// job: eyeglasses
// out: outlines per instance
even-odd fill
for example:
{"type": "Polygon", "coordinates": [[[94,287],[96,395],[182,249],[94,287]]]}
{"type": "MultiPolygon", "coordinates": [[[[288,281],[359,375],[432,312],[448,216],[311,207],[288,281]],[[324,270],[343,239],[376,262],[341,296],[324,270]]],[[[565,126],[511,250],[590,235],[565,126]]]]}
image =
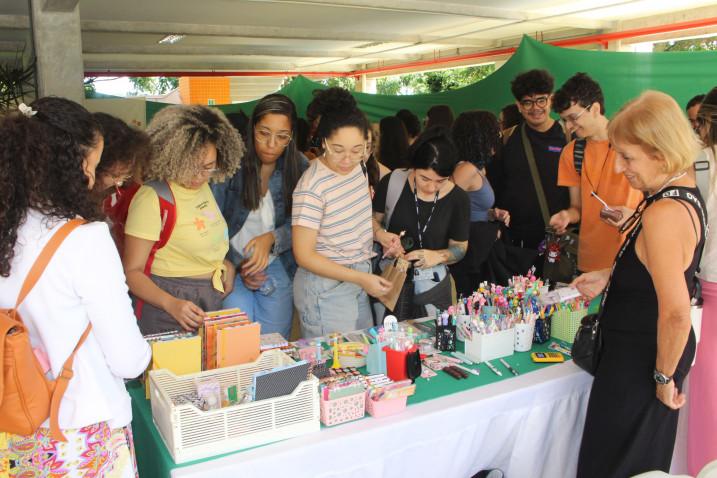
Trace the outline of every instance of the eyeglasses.
{"type": "Polygon", "coordinates": [[[576,114],[567,115],[562,119],[567,123],[571,123],[575,124],[580,117],[588,111],[590,111],[590,109],[592,105],[589,106],[584,108],[583,109],[583,110],[576,114]]]}
{"type": "Polygon", "coordinates": [[[214,176],[220,171],[219,168],[195,168],[193,171],[193,175],[196,176],[203,176],[212,177],[214,176]]]}
{"type": "Polygon", "coordinates": [[[620,234],[623,234],[632,229],[632,228],[641,216],[647,204],[646,199],[643,199],[637,207],[634,213],[620,226],[619,231],[620,234]]]}
{"type": "Polygon", "coordinates": [[[113,183],[117,186],[121,186],[126,182],[132,179],[133,175],[129,173],[125,174],[115,174],[107,173],[107,175],[111,178],[113,183]]]}
{"type": "Polygon", "coordinates": [[[525,109],[531,109],[535,106],[542,108],[546,106],[548,102],[549,98],[548,96],[541,96],[534,99],[526,99],[520,100],[521,106],[525,109]]]}
{"type": "Polygon", "coordinates": [[[269,144],[273,137],[277,145],[284,147],[288,145],[292,139],[292,135],[285,133],[272,133],[271,131],[264,129],[258,129],[254,131],[254,137],[256,141],[262,144],[269,144]]]}
{"type": "Polygon", "coordinates": [[[348,156],[352,161],[358,161],[362,160],[365,156],[367,152],[367,145],[365,142],[362,146],[358,146],[349,151],[344,150],[340,151],[332,151],[328,144],[329,143],[324,143],[326,152],[330,155],[335,157],[338,160],[342,160],[348,156]]]}

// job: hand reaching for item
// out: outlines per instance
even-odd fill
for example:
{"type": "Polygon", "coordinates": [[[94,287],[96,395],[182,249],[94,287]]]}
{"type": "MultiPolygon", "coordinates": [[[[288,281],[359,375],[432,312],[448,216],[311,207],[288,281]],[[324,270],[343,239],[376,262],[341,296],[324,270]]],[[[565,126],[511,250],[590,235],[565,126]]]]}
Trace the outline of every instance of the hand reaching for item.
{"type": "Polygon", "coordinates": [[[166,312],[174,318],[181,326],[185,331],[193,331],[203,324],[205,314],[203,310],[192,302],[187,300],[178,299],[174,298],[170,304],[166,312]]]}

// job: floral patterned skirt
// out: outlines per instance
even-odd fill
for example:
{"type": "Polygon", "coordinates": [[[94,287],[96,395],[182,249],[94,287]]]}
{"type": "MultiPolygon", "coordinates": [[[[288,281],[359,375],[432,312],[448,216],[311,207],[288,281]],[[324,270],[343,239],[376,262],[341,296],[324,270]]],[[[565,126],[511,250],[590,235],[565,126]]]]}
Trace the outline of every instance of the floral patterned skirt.
{"type": "Polygon", "coordinates": [[[138,478],[132,434],[130,426],[112,430],[105,421],[77,429],[63,429],[68,442],[59,442],[52,439],[48,428],[41,428],[30,436],[22,436],[7,434],[0,433],[0,477],[29,478],[138,478]]]}

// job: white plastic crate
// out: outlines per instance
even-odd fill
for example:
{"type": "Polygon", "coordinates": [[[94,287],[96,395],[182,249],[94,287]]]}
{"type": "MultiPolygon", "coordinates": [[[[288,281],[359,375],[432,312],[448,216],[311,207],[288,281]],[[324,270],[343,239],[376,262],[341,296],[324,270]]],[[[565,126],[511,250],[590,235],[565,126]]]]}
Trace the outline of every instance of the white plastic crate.
{"type": "Polygon", "coordinates": [[[291,358],[279,350],[270,350],[261,354],[257,360],[251,363],[186,375],[177,376],[164,369],[150,371],[150,394],[153,419],[169,452],[177,464],[281,440],[320,430],[320,405],[318,389],[319,381],[313,376],[303,382],[289,395],[207,411],[199,410],[191,404],[174,405],[171,399],[183,394],[195,391],[195,379],[217,378],[223,387],[238,385],[241,390],[252,384],[253,375],[258,372],[293,363],[291,358]]]}

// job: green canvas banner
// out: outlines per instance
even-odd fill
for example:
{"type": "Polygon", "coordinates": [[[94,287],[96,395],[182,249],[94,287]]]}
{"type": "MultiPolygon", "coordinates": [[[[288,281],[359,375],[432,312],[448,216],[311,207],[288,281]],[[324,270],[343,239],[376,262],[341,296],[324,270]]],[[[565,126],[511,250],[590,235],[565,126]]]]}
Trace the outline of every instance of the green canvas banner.
{"type": "MultiPolygon", "coordinates": [[[[576,50],[547,45],[525,36],[516,52],[503,66],[481,81],[463,88],[435,94],[417,95],[381,95],[362,93],[353,93],[359,106],[367,115],[372,122],[378,122],[382,117],[393,115],[400,109],[409,109],[422,119],[433,104],[448,104],[456,114],[466,110],[483,109],[498,113],[502,107],[514,100],[510,91],[510,82],[518,73],[535,68],[547,69],[556,79],[556,89],[571,76],[577,72],[586,72],[601,84],[605,97],[607,115],[613,115],[622,104],[648,89],[660,90],[671,95],[683,106],[693,96],[708,91],[717,84],[717,51],[640,53],[576,50]]],[[[288,96],[295,102],[299,115],[304,116],[314,90],[327,88],[323,84],[298,76],[278,92],[288,96]]],[[[218,106],[224,113],[241,110],[250,115],[257,101],[218,106]]],[[[147,102],[147,122],[160,109],[168,105],[159,103],[147,102]]]]}

